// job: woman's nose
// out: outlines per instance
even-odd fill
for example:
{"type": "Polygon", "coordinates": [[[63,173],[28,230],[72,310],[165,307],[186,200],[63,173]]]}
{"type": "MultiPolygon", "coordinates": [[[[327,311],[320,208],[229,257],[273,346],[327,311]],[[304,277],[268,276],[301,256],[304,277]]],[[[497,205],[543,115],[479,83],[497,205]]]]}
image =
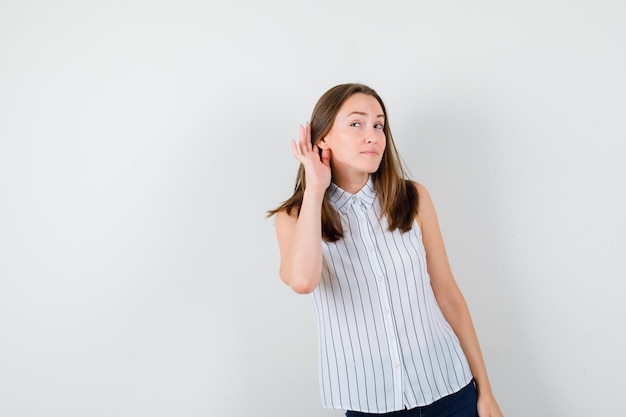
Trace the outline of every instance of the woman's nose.
{"type": "Polygon", "coordinates": [[[366,135],[365,139],[366,143],[371,143],[376,141],[377,139],[377,133],[376,128],[371,128],[366,131],[366,135]]]}

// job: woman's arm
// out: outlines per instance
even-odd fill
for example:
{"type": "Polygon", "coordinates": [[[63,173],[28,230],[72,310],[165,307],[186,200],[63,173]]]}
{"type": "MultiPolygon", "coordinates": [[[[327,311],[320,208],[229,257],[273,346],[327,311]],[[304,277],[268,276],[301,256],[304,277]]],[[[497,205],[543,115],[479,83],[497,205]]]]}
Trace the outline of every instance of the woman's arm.
{"type": "Polygon", "coordinates": [[[295,212],[288,214],[284,211],[278,213],[276,219],[276,231],[280,252],[280,278],[296,292],[302,294],[312,292],[317,286],[320,280],[322,264],[321,237],[321,203],[324,195],[305,191],[299,217],[295,212]]]}
{"type": "Polygon", "coordinates": [[[320,281],[322,262],[321,209],[325,192],[331,182],[330,155],[330,150],[322,150],[320,155],[319,147],[311,145],[310,125],[301,126],[299,142],[292,142],[292,151],[294,155],[304,166],[306,178],[306,186],[299,215],[294,209],[289,215],[286,211],[278,212],[276,219],[276,231],[280,252],[280,278],[297,293],[310,293],[316,288],[320,281]]]}
{"type": "Polygon", "coordinates": [[[423,240],[426,252],[428,270],[433,290],[438,303],[446,319],[454,331],[468,360],[471,370],[477,385],[478,395],[478,412],[480,417],[500,417],[502,414],[492,392],[485,365],[476,333],[467,304],[454,278],[447,256],[435,209],[431,198],[426,188],[420,184],[416,184],[419,197],[419,208],[418,221],[422,230],[423,240]]]}

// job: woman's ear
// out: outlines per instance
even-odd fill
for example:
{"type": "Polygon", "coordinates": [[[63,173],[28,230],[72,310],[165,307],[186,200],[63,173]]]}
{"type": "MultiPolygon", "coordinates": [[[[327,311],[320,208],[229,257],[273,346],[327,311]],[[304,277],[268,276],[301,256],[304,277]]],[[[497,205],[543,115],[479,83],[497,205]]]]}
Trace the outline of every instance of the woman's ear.
{"type": "Polygon", "coordinates": [[[317,146],[321,149],[329,149],[328,145],[326,141],[327,137],[321,137],[317,142],[317,146]]]}

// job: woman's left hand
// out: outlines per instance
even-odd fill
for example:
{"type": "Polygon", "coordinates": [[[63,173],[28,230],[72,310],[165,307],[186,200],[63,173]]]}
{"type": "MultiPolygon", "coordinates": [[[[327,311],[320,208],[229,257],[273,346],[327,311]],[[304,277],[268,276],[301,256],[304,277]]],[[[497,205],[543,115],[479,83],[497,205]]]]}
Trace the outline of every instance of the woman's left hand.
{"type": "Polygon", "coordinates": [[[494,396],[490,394],[479,394],[477,404],[478,417],[503,417],[503,415],[496,400],[494,396]]]}

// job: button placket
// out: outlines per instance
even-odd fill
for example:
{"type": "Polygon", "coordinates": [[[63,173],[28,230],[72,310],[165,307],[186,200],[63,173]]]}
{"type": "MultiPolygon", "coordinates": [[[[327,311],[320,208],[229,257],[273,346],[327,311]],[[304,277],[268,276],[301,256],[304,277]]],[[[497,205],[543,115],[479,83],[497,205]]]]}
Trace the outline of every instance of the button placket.
{"type": "MultiPolygon", "coordinates": [[[[385,281],[385,275],[379,264],[378,259],[375,242],[371,238],[373,231],[371,226],[367,219],[367,213],[366,208],[363,204],[357,197],[353,197],[352,204],[355,212],[358,218],[365,247],[368,253],[371,266],[375,274],[379,300],[383,311],[383,321],[387,337],[387,341],[390,353],[390,363],[392,370],[395,387],[402,387],[402,373],[400,351],[398,344],[389,301],[390,300],[385,281]]],[[[399,388],[394,394],[396,403],[402,403],[402,393],[403,389],[399,388]]]]}

